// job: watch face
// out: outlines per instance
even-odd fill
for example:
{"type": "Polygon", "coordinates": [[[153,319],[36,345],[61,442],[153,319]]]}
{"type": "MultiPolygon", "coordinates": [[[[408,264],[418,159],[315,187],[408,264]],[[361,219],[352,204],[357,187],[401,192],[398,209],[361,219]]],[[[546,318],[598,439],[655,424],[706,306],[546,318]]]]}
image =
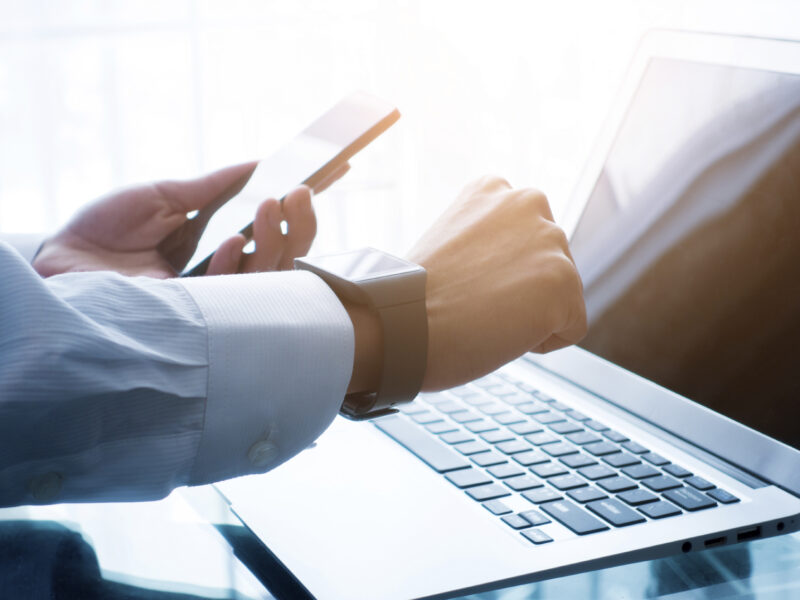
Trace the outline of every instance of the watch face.
{"type": "Polygon", "coordinates": [[[324,270],[332,273],[343,279],[355,282],[366,280],[419,271],[420,267],[369,247],[354,251],[340,254],[310,258],[306,260],[324,270]]]}

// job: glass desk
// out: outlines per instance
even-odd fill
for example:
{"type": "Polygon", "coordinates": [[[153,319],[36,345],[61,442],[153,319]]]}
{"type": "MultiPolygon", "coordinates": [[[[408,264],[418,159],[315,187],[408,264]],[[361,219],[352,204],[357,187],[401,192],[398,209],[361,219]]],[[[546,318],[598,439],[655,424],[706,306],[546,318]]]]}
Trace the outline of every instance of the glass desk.
{"type": "MultiPolygon", "coordinates": [[[[59,505],[48,507],[25,507],[0,510],[0,598],[111,599],[252,599],[293,598],[280,574],[271,568],[262,547],[237,520],[214,489],[208,486],[177,491],[162,501],[142,503],[59,505]]],[[[573,599],[621,600],[643,598],[668,598],[672,600],[741,598],[771,600],[800,598],[800,533],[659,560],[606,569],[467,597],[474,600],[573,599]]]]}

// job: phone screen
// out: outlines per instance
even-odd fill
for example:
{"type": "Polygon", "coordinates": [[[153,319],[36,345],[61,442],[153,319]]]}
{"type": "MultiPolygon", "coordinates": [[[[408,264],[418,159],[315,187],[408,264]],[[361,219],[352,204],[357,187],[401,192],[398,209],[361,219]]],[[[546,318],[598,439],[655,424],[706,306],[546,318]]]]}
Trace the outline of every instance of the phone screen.
{"type": "Polygon", "coordinates": [[[303,184],[313,188],[399,119],[400,112],[388,102],[362,92],[347,96],[271,156],[259,162],[251,177],[239,193],[219,209],[211,218],[185,271],[184,276],[202,275],[206,270],[212,254],[223,241],[239,230],[250,240],[252,223],[242,228],[242,214],[248,214],[252,218],[261,202],[268,198],[281,199],[296,186],[303,184]]]}

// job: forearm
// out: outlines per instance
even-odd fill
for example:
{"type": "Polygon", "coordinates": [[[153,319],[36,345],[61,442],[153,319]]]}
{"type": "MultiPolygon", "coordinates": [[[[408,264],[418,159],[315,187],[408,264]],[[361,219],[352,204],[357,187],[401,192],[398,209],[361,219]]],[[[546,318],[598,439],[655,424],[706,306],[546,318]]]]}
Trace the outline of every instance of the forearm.
{"type": "Polygon", "coordinates": [[[270,469],[304,448],[324,430],[338,411],[352,366],[353,344],[350,322],[332,292],[310,274],[272,274],[216,278],[191,283],[122,277],[108,273],[70,274],[42,280],[7,247],[0,246],[0,270],[8,283],[0,288],[0,357],[0,505],[87,500],[137,500],[162,496],[178,485],[201,483],[270,469]],[[43,476],[58,480],[57,493],[41,495],[43,476]],[[253,446],[267,441],[273,450],[252,452],[253,446]]]}

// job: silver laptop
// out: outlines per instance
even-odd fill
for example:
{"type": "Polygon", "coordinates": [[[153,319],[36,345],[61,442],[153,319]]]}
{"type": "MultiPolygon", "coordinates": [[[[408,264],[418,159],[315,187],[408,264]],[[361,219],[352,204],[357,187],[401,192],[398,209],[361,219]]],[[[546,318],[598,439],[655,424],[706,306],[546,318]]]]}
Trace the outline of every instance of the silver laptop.
{"type": "Polygon", "coordinates": [[[766,537],[800,529],[800,269],[800,43],[660,31],[645,37],[602,139],[563,218],[585,286],[591,330],[582,346],[544,356],[528,355],[476,382],[438,394],[423,394],[399,413],[367,424],[338,419],[313,448],[267,475],[236,479],[217,485],[237,513],[293,578],[297,597],[364,599],[446,598],[630,562],[766,537]]]}

